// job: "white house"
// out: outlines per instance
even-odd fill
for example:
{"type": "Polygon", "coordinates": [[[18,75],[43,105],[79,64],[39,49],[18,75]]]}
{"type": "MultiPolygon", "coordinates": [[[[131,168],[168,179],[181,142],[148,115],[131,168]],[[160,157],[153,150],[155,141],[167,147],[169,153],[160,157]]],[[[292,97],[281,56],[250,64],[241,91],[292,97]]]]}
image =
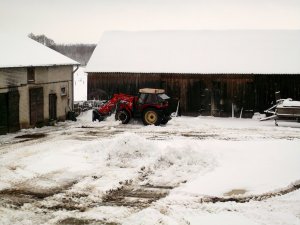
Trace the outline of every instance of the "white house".
{"type": "Polygon", "coordinates": [[[55,51],[37,42],[26,37],[14,37],[6,35],[0,35],[0,134],[3,134],[25,128],[44,125],[53,120],[65,120],[68,111],[72,110],[73,104],[73,74],[74,66],[78,66],[79,63],[66,57],[55,51]]]}

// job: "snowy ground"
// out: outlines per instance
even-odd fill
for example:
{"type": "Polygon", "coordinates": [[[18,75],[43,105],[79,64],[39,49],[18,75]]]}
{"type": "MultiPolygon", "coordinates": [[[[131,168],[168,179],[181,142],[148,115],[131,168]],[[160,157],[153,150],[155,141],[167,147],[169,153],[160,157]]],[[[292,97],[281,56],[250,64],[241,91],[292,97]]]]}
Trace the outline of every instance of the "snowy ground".
{"type": "Polygon", "coordinates": [[[182,117],[174,118],[165,126],[144,126],[138,121],[133,121],[127,125],[123,125],[111,118],[99,123],[91,122],[91,111],[81,114],[77,122],[58,123],[56,126],[25,130],[0,137],[0,224],[208,224],[244,224],[248,225],[265,224],[300,224],[300,123],[279,121],[279,127],[275,127],[273,121],[261,122],[249,119],[216,118],[208,117],[182,117]]]}

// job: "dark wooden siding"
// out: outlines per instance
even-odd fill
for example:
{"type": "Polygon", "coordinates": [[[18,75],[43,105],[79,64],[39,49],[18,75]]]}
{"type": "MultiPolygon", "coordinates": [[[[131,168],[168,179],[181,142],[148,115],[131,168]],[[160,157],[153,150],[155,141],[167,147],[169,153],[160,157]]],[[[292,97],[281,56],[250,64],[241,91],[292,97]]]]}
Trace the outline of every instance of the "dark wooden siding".
{"type": "Polygon", "coordinates": [[[146,74],[140,73],[88,73],[88,99],[107,99],[111,97],[113,93],[121,92],[131,94],[136,94],[139,88],[147,87],[158,88],[164,88],[171,98],[171,108],[175,112],[178,100],[180,100],[182,112],[186,114],[222,116],[232,116],[232,107],[234,110],[234,115],[238,117],[242,111],[244,117],[251,117],[255,111],[262,112],[275,102],[275,91],[281,91],[283,98],[289,97],[300,101],[300,74],[292,75],[257,75],[251,74],[247,75],[243,74],[169,74],[150,73],[146,74]]]}
{"type": "Polygon", "coordinates": [[[160,88],[160,76],[156,74],[135,74],[133,77],[128,74],[124,74],[104,73],[102,74],[90,74],[88,80],[88,99],[106,99],[111,97],[115,93],[120,93],[137,94],[140,87],[151,87],[160,88]]]}
{"type": "Polygon", "coordinates": [[[275,103],[275,92],[280,91],[281,98],[291,98],[300,101],[300,74],[298,75],[270,75],[266,76],[260,75],[255,76],[254,84],[255,92],[255,108],[259,111],[264,111],[265,107],[275,103]]]}
{"type": "Polygon", "coordinates": [[[180,99],[181,105],[183,112],[195,114],[219,116],[226,116],[231,115],[232,103],[234,104],[236,111],[244,107],[244,109],[248,107],[252,108],[254,107],[253,102],[251,106],[246,105],[245,102],[250,103],[246,99],[249,95],[251,91],[248,84],[253,82],[253,76],[229,75],[174,75],[170,74],[168,75],[163,75],[161,79],[166,83],[166,90],[169,95],[176,99],[180,99]]]}

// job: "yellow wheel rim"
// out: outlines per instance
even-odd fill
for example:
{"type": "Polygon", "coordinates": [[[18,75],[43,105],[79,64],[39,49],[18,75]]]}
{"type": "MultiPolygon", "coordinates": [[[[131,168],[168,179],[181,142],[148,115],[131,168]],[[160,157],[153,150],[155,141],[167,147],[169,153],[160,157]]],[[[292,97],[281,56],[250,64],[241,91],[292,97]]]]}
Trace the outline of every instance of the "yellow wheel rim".
{"type": "Polygon", "coordinates": [[[149,124],[155,124],[157,121],[157,113],[153,111],[148,111],[147,113],[146,111],[145,118],[146,122],[149,124]]]}

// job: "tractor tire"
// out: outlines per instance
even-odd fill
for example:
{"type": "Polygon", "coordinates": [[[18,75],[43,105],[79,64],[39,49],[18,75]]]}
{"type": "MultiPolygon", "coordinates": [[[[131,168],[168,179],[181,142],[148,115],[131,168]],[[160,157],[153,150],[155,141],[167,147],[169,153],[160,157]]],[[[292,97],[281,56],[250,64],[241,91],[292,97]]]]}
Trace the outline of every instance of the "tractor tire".
{"type": "Polygon", "coordinates": [[[165,118],[164,117],[161,121],[161,124],[165,125],[166,124],[167,124],[169,120],[165,118]]]}
{"type": "Polygon", "coordinates": [[[99,119],[100,116],[97,110],[93,110],[92,115],[92,120],[93,122],[97,120],[101,121],[99,119]]]}
{"type": "Polygon", "coordinates": [[[143,120],[144,125],[155,125],[157,126],[161,124],[161,120],[162,120],[159,114],[156,109],[148,108],[150,109],[146,109],[143,113],[142,118],[142,122],[143,120]]]}
{"type": "Polygon", "coordinates": [[[105,118],[106,117],[102,115],[96,110],[94,110],[92,116],[92,120],[93,122],[97,120],[100,122],[104,120],[105,118]]]}
{"type": "Polygon", "coordinates": [[[130,121],[131,117],[130,119],[130,115],[126,110],[122,110],[118,112],[117,111],[116,116],[117,120],[119,120],[123,123],[121,124],[126,124],[130,121]]]}

